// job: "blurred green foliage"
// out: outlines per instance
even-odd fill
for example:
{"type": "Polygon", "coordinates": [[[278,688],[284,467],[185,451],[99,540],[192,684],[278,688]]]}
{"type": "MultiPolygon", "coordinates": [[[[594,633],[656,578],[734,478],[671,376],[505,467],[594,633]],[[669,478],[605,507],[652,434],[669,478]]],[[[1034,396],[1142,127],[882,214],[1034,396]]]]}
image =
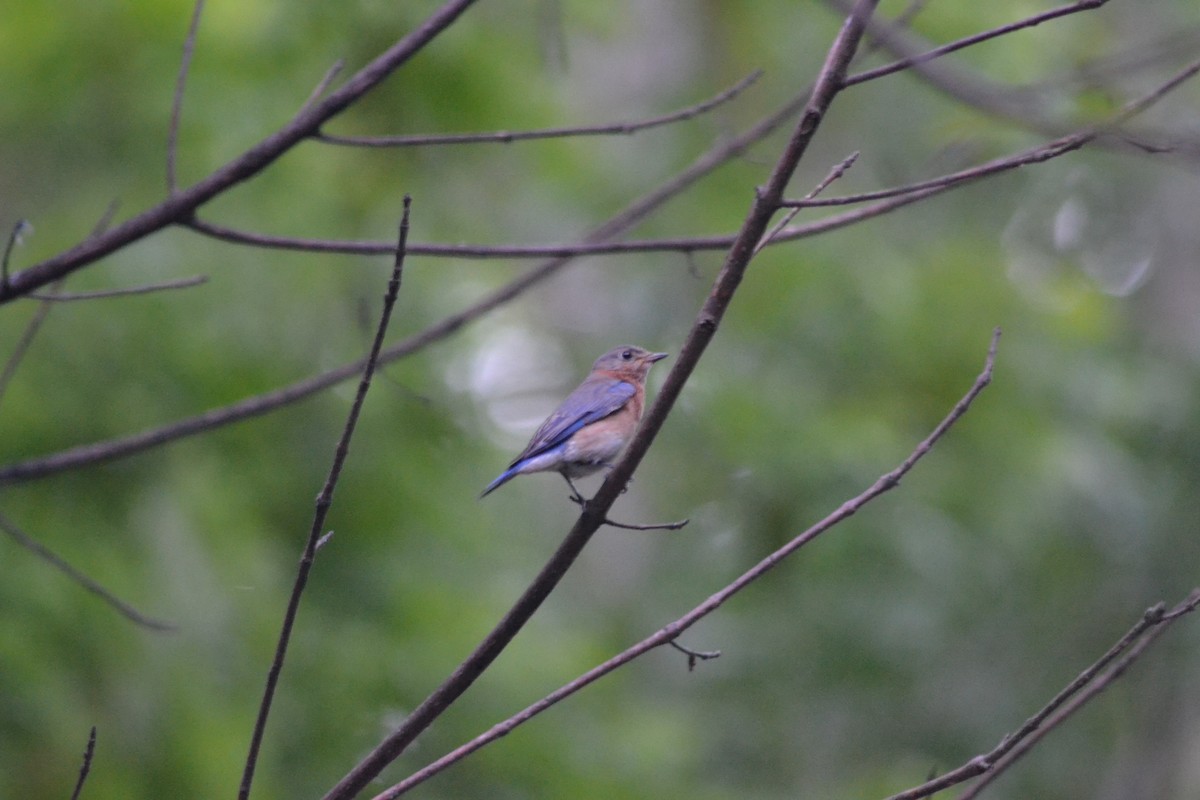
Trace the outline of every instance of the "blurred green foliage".
{"type": "MultiPolygon", "coordinates": [[[[682,533],[601,532],[555,594],[487,674],[384,777],[399,779],[680,615],[901,461],[971,384],[995,324],[1005,328],[994,386],[900,487],[778,568],[685,635],[687,645],[724,652],[689,674],[677,652],[652,652],[420,788],[422,798],[762,798],[886,796],[990,748],[1099,655],[1153,602],[1178,599],[1198,582],[1200,498],[1200,318],[1194,161],[1091,150],[976,185],[859,226],[766,251],[754,265],[714,342],[614,516],[631,522],[693,517],[682,533]]],[[[482,503],[475,496],[598,353],[621,341],[676,351],[721,261],[718,253],[586,258],[456,335],[383,370],[368,400],[303,607],[262,753],[255,798],[318,797],[431,690],[500,617],[574,518],[557,477],[522,478],[482,503]]],[[[4,537],[0,544],[0,797],[67,797],[91,724],[99,739],[85,798],[217,797],[234,794],[287,592],[353,388],[349,383],[285,410],[129,458],[0,489],[0,512],[139,609],[179,624],[173,635],[141,631],[4,537]]],[[[580,0],[482,3],[391,80],[328,127],[339,133],[460,132],[634,120],[702,101],[758,67],[767,74],[746,96],[698,120],[629,137],[398,151],[356,151],[306,143],[201,213],[244,229],[301,236],[391,239],[405,192],[414,196],[413,241],[490,243],[571,242],[732,132],[742,130],[810,81],[840,20],[821,3],[590,3],[580,0]]],[[[211,281],[188,291],[56,306],[0,401],[0,463],[8,463],[168,422],[255,395],[362,356],[370,339],[388,261],[238,248],[171,229],[72,275],[67,291],[122,287],[203,273],[211,281]]],[[[120,219],[160,200],[171,93],[191,6],[181,0],[72,5],[52,14],[44,2],[9,0],[0,31],[0,227],[30,218],[36,230],[14,254],[14,270],[73,245],[117,199],[120,219]]],[[[187,90],[179,152],[181,182],[196,181],[286,121],[337,58],[352,72],[418,23],[437,4],[208,2],[187,90]]],[[[992,788],[995,798],[1195,798],[1200,626],[1187,619],[1096,703],[992,788]]],[[[1040,141],[902,74],[849,91],[837,101],[794,183],[799,196],[854,149],[860,162],[828,192],[837,195],[926,178],[1040,141]]],[[[1129,58],[1200,26],[1194,4],[1178,0],[1143,10],[1119,3],[962,52],[955,63],[1004,83],[1036,84],[1064,115],[1105,113],[1109,98],[1153,87],[1183,61],[1129,58]]],[[[733,232],[782,141],[776,135],[640,224],[639,237],[733,232]]],[[[392,339],[419,331],[524,271],[525,263],[409,259],[392,339]]],[[[929,3],[913,27],[940,42],[1044,9],[1046,3],[929,3]]],[[[1185,87],[1145,121],[1166,130],[1195,129],[1196,88],[1185,87]]],[[[0,308],[0,357],[7,359],[36,306],[27,300],[0,308]]]]}

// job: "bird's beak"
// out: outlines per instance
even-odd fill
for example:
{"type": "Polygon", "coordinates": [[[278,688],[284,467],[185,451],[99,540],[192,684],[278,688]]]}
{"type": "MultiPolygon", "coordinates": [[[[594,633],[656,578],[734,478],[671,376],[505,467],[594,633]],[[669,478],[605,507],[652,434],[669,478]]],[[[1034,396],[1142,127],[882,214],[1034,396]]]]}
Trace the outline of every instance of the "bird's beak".
{"type": "Polygon", "coordinates": [[[670,353],[660,352],[650,354],[644,359],[649,363],[653,363],[659,361],[668,357],[670,353]]]}

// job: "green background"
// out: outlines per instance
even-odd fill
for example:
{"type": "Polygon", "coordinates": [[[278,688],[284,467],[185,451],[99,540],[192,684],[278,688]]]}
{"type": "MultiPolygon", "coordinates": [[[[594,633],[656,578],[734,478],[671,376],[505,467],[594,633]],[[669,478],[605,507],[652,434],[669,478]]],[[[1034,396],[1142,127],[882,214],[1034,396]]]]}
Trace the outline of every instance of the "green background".
{"type": "MultiPolygon", "coordinates": [[[[1155,601],[1175,602],[1200,581],[1200,275],[1197,271],[1196,87],[1186,86],[1139,122],[1182,146],[1161,156],[1100,147],[1001,176],[853,228],[769,249],[755,261],[719,332],[613,516],[632,523],[691,517],[677,534],[601,530],[559,588],[489,672],[384,775],[394,782],[676,618],[900,462],[972,384],[996,324],[1005,330],[992,388],[901,486],[788,561],[684,635],[685,645],[724,653],[690,673],[678,652],[654,650],[415,791],[426,798],[766,798],[887,796],[990,749],[1105,650],[1155,601]]],[[[381,372],[369,397],[327,525],[337,532],[313,571],[265,740],[254,797],[319,797],[437,685],[510,606],[576,517],[556,476],[523,477],[481,503],[475,499],[600,352],[625,342],[676,354],[722,260],[715,252],[583,258],[507,305],[381,372]]],[[[90,725],[99,732],[86,798],[233,797],[294,568],[354,390],[351,382],[273,414],[117,461],[0,489],[0,512],[137,608],[179,624],[172,635],[140,630],[5,537],[0,554],[0,797],[68,797],[90,725]]],[[[303,143],[263,174],[201,209],[213,221],[273,234],[389,241],[406,193],[413,197],[412,242],[515,244],[571,242],[794,94],[813,79],[841,19],[823,3],[484,1],[379,89],[327,127],[340,134],[471,132],[636,120],[695,104],[760,68],[766,75],[741,98],[697,120],[630,136],[373,152],[303,143]]],[[[100,290],[205,274],[208,283],[185,291],[56,305],[0,401],[0,465],[160,425],[276,388],[362,356],[372,333],[391,260],[240,248],[172,228],[73,274],[66,291],[100,290]]],[[[73,245],[117,199],[119,220],[163,199],[167,120],[190,5],[162,0],[58,6],[9,0],[0,30],[0,228],[31,220],[14,271],[73,245]]],[[[179,181],[195,182],[288,120],[337,58],[350,74],[425,18],[435,3],[208,2],[182,109],[179,181]]],[[[992,787],[993,798],[1193,798],[1200,794],[1200,625],[1181,621],[1127,676],[992,787]]],[[[1158,84],[1199,50],[1200,10],[1192,1],[1109,5],[962,52],[953,68],[1021,91],[1022,107],[1081,125],[1158,84]]],[[[792,186],[799,197],[853,150],[862,156],[830,196],[917,181],[1039,143],[1047,135],[966,106],[912,74],[901,74],[849,90],[836,101],[792,186]]],[[[783,145],[779,134],[718,171],[633,231],[640,238],[732,233],[783,145]]],[[[390,341],[418,332],[528,270],[529,262],[409,258],[390,341]]],[[[916,33],[940,43],[1050,7],[1048,3],[941,3],[916,16],[916,33]]],[[[0,307],[0,358],[7,359],[38,305],[27,299],[0,307]]],[[[652,394],[673,361],[652,374],[652,394]]]]}

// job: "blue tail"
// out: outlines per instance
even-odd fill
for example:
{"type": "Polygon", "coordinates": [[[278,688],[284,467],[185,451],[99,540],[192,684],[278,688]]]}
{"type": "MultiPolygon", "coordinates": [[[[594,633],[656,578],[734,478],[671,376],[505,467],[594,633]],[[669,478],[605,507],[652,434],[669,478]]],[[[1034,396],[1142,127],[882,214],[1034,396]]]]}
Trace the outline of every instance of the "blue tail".
{"type": "Polygon", "coordinates": [[[496,478],[487,486],[481,494],[479,499],[483,498],[519,474],[521,474],[519,470],[520,465],[514,465],[496,478]]]}

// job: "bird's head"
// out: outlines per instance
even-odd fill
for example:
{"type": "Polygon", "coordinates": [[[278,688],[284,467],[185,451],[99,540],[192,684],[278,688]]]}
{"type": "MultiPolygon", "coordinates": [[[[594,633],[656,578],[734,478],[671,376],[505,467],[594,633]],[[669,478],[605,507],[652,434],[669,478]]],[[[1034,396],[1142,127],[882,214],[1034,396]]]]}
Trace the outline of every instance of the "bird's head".
{"type": "Polygon", "coordinates": [[[601,371],[628,375],[643,381],[653,363],[668,357],[667,353],[649,351],[639,347],[630,345],[623,345],[609,351],[596,360],[593,366],[593,371],[601,371]]]}

